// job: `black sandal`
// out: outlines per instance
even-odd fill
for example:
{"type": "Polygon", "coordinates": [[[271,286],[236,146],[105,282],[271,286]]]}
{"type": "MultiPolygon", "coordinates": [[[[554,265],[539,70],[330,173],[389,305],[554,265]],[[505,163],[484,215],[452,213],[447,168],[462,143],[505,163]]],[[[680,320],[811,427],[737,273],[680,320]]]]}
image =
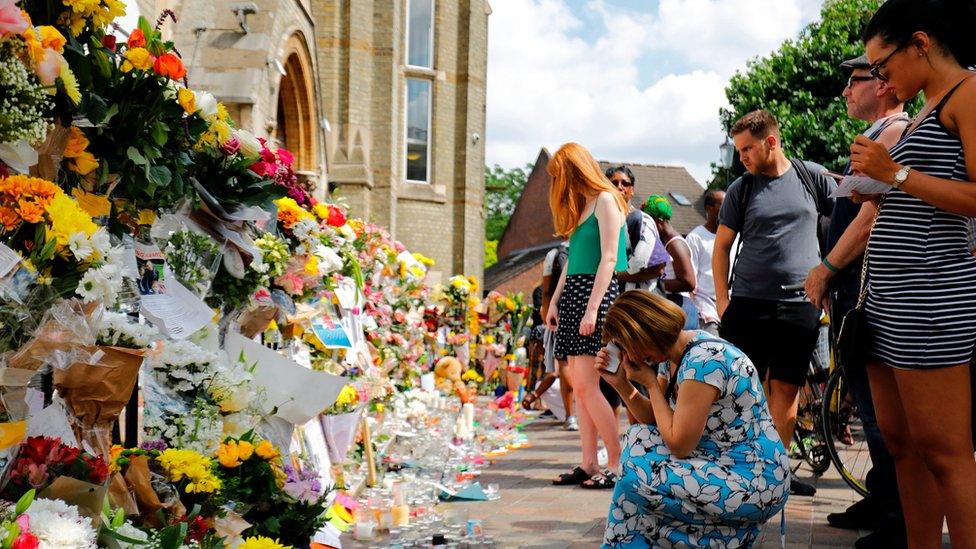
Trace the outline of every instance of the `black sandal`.
{"type": "Polygon", "coordinates": [[[611,489],[615,486],[618,476],[609,469],[605,469],[580,484],[580,488],[596,490],[611,489]]]}
{"type": "Polygon", "coordinates": [[[582,482],[590,478],[590,475],[584,470],[581,467],[577,466],[569,473],[560,474],[556,479],[552,481],[552,484],[557,486],[578,485],[582,482]]]}

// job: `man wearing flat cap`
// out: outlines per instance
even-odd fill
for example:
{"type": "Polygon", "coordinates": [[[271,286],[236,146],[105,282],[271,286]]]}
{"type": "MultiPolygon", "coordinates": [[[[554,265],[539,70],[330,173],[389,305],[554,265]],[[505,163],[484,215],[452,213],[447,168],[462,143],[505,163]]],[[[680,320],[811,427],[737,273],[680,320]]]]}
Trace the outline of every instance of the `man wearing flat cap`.
{"type": "MultiPolygon", "coordinates": [[[[843,364],[849,387],[863,425],[873,466],[866,479],[870,495],[852,505],[845,512],[828,515],[828,522],[834,527],[873,530],[873,533],[858,540],[855,548],[894,548],[906,546],[903,521],[898,498],[897,485],[893,461],[885,446],[876,421],[867,374],[866,364],[843,364]]],[[[863,257],[876,213],[876,206],[871,200],[859,205],[844,197],[835,200],[827,242],[827,254],[823,261],[811,270],[805,284],[806,293],[814,304],[831,310],[835,337],[841,320],[856,304],[860,288],[860,275],[863,257]]],[[[866,55],[843,62],[840,66],[849,75],[842,95],[846,99],[848,116],[872,124],[862,134],[890,148],[896,144],[910,122],[903,105],[886,83],[870,75],[871,66],[866,55]]],[[[844,175],[852,173],[849,165],[844,175]]]]}

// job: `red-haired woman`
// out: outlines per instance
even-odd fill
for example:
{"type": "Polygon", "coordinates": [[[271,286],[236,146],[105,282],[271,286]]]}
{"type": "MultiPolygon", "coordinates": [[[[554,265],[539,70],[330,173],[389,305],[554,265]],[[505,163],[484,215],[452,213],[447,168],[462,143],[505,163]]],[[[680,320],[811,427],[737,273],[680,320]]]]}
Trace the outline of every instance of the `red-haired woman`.
{"type": "Polygon", "coordinates": [[[624,222],[627,206],[622,196],[605,177],[598,164],[584,147],[568,142],[555,153],[547,166],[552,182],[549,199],[557,235],[569,239],[568,263],[561,276],[549,306],[546,322],[556,333],[556,356],[566,355],[575,395],[582,449],[582,463],[571,472],[560,476],[552,482],[557,485],[579,484],[585,488],[612,488],[619,473],[620,445],[618,426],[612,409],[600,391],[600,377],[594,365],[596,355],[602,347],[603,318],[618,292],[614,273],[626,269],[626,237],[624,222]],[[597,435],[603,439],[608,455],[608,468],[600,471],[597,458],[597,435]]]}

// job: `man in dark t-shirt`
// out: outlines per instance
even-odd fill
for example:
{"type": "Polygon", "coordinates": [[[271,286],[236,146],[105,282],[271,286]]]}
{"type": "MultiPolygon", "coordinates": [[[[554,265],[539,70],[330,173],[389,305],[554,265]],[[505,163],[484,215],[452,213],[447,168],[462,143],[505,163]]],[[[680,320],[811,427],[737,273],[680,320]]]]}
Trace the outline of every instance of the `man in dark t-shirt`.
{"type": "MultiPolygon", "coordinates": [[[[782,150],[777,120],[767,111],[755,111],[744,116],[732,126],[731,133],[740,157],[748,172],[730,185],[721,209],[713,254],[713,277],[715,282],[717,311],[721,319],[720,335],[743,351],[753,361],[761,380],[767,383],[768,404],[774,424],[784,444],[789,445],[792,440],[797,414],[799,389],[805,385],[807,372],[820,332],[820,312],[805,300],[800,288],[810,268],[820,261],[818,231],[820,219],[830,214],[834,204],[829,196],[837,184],[821,173],[824,169],[812,163],[789,159],[782,150]],[[730,251],[737,235],[742,243],[734,267],[734,279],[729,292],[730,251]]],[[[796,495],[813,496],[816,488],[795,478],[791,482],[791,492],[796,495]]]]}

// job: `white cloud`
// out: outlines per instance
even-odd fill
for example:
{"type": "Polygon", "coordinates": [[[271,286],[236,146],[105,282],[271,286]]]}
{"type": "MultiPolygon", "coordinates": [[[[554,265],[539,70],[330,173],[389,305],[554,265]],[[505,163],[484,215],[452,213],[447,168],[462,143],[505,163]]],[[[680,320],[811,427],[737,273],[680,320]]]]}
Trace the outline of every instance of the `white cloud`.
{"type": "Polygon", "coordinates": [[[565,141],[576,141],[590,148],[597,158],[623,161],[685,165],[702,182],[708,174],[708,163],[717,159],[722,134],[717,113],[726,103],[723,91],[730,75],[752,57],[769,52],[815,17],[819,3],[814,0],[661,0],[656,11],[641,13],[617,9],[600,0],[591,1],[587,6],[600,28],[588,28],[563,0],[502,0],[492,3],[489,36],[487,162],[513,168],[534,161],[541,145],[553,149],[565,141]],[[647,83],[656,65],[682,68],[647,83]]]}

